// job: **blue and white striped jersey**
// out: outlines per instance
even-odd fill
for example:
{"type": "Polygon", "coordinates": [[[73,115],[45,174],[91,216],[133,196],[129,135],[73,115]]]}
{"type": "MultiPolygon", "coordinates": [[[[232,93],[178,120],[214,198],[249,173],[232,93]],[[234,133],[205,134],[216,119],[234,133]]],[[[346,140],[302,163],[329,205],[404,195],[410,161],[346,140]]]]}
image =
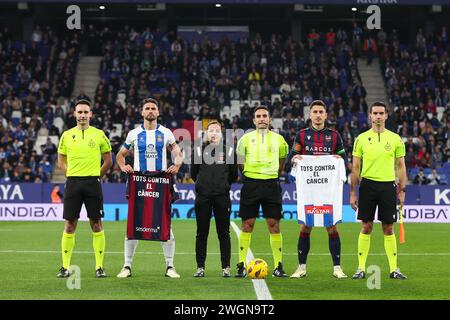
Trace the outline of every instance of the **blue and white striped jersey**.
{"type": "Polygon", "coordinates": [[[145,130],[144,126],[142,125],[130,131],[123,146],[130,151],[131,147],[134,151],[134,162],[133,169],[136,171],[163,171],[167,170],[167,145],[173,145],[176,141],[174,135],[168,128],[158,124],[155,130],[145,130]]]}

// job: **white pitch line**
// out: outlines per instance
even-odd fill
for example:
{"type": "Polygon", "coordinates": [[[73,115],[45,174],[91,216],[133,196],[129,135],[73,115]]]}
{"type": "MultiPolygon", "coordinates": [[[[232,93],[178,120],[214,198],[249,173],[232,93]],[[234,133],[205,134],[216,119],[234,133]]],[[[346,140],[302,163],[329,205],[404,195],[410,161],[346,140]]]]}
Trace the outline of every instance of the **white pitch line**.
{"type": "MultiPolygon", "coordinates": [[[[0,250],[0,253],[40,253],[57,254],[61,254],[61,251],[49,250],[0,250]]],[[[450,256],[450,253],[399,253],[398,256],[450,256]]],[[[163,252],[153,252],[149,251],[141,252],[138,251],[134,254],[151,255],[163,255],[163,252]]],[[[308,256],[326,256],[330,255],[330,253],[309,253],[308,256]]],[[[94,251],[73,251],[74,254],[92,254],[94,251]]],[[[195,255],[195,252],[176,252],[175,255],[195,255]]],[[[123,255],[123,251],[106,251],[106,254],[116,254],[123,255]]],[[[385,256],[387,253],[369,253],[369,255],[380,256],[385,256]]],[[[297,255],[297,253],[283,253],[283,256],[292,256],[297,255]]],[[[357,254],[342,253],[341,256],[356,256],[357,254]]],[[[208,252],[208,255],[220,255],[220,252],[208,252]]],[[[270,255],[273,253],[261,253],[261,255],[270,255]]],[[[232,253],[232,255],[236,255],[239,253],[232,253]]]]}
{"type": "MultiPolygon", "coordinates": [[[[273,300],[273,299],[270,292],[268,287],[264,279],[252,279],[252,281],[257,297],[258,300],[273,300]]],[[[239,239],[240,232],[241,232],[234,221],[231,221],[231,225],[237,236],[239,239]]],[[[251,262],[254,258],[253,254],[250,248],[249,247],[247,254],[247,262],[251,262]]]]}

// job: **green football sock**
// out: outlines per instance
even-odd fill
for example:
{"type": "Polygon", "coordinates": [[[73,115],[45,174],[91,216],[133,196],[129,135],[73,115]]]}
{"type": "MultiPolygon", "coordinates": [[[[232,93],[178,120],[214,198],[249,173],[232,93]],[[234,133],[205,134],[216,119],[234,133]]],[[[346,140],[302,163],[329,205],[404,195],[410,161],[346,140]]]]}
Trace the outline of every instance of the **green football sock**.
{"type": "Polygon", "coordinates": [[[357,267],[363,271],[365,271],[367,258],[370,248],[370,244],[371,236],[370,234],[365,234],[361,233],[359,234],[358,245],[358,260],[359,266],[357,267]]]}
{"type": "Polygon", "coordinates": [[[70,265],[73,249],[75,245],[75,234],[71,234],[64,232],[63,233],[62,239],[61,243],[62,255],[63,268],[68,269],[70,265]]]}
{"type": "Polygon", "coordinates": [[[93,232],[93,245],[95,256],[96,266],[96,270],[100,268],[103,268],[103,264],[105,248],[105,235],[103,230],[99,232],[93,232]]]}
{"type": "Polygon", "coordinates": [[[385,249],[389,263],[390,271],[391,272],[395,271],[397,268],[397,245],[395,233],[391,235],[384,235],[384,243],[385,249]]]}
{"type": "Polygon", "coordinates": [[[278,234],[270,234],[270,243],[272,250],[275,268],[277,268],[279,263],[281,263],[282,259],[282,234],[280,233],[278,234]]]}
{"type": "Polygon", "coordinates": [[[244,266],[246,264],[246,260],[248,249],[250,245],[251,239],[251,233],[243,232],[241,232],[239,238],[239,262],[244,262],[244,266]]]}

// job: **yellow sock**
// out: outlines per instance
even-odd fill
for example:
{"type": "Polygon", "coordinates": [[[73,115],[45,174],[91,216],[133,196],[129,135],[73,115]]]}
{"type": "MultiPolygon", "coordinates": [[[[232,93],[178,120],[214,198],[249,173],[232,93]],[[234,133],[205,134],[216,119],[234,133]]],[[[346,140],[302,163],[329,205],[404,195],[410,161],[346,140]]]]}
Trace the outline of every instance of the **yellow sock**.
{"type": "Polygon", "coordinates": [[[358,268],[364,271],[365,271],[366,267],[366,263],[368,254],[369,253],[371,236],[370,234],[365,234],[361,233],[359,234],[358,245],[358,261],[359,265],[358,268]]]}
{"type": "Polygon", "coordinates": [[[62,252],[62,256],[63,268],[68,269],[70,265],[73,249],[75,245],[75,234],[71,234],[64,232],[63,233],[61,244],[62,252]]]}
{"type": "Polygon", "coordinates": [[[251,233],[243,232],[241,232],[239,238],[239,263],[243,261],[245,266],[246,264],[246,262],[247,252],[250,245],[251,239],[251,233]]]}
{"type": "Polygon", "coordinates": [[[93,232],[93,244],[95,256],[96,264],[96,270],[100,268],[104,269],[103,268],[103,264],[105,248],[105,235],[103,230],[99,232],[93,232]]]}
{"type": "Polygon", "coordinates": [[[385,249],[389,263],[390,271],[391,272],[395,271],[397,268],[397,245],[395,233],[391,235],[384,235],[384,243],[385,249]]]}
{"type": "Polygon", "coordinates": [[[270,234],[270,243],[272,250],[275,268],[277,268],[279,263],[282,261],[282,234],[280,233],[278,234],[270,234]]]}

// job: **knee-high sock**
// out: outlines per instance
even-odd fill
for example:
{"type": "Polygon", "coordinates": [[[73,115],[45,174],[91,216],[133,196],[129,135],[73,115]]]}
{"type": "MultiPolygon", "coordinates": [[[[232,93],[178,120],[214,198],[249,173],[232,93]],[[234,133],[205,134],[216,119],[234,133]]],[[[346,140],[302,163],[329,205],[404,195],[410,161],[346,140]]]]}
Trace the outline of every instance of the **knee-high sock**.
{"type": "Polygon", "coordinates": [[[361,233],[359,234],[358,245],[358,261],[359,265],[358,268],[364,271],[365,271],[367,258],[370,248],[370,244],[371,236],[370,234],[365,234],[361,233]]]}
{"type": "Polygon", "coordinates": [[[62,239],[61,243],[62,255],[63,268],[68,269],[70,265],[73,249],[75,245],[75,234],[71,234],[64,232],[63,233],[62,239]]]}
{"type": "Polygon", "coordinates": [[[103,260],[105,256],[105,231],[103,230],[99,232],[92,232],[92,243],[94,247],[95,261],[95,269],[102,268],[103,270],[103,260]]]}
{"type": "Polygon", "coordinates": [[[131,268],[132,263],[135,252],[136,249],[138,244],[138,240],[131,240],[125,239],[124,246],[125,249],[124,254],[125,261],[124,266],[127,266],[131,268]]]}
{"type": "Polygon", "coordinates": [[[243,262],[244,264],[245,265],[246,265],[246,261],[248,249],[250,245],[251,239],[251,233],[243,232],[241,232],[239,236],[239,263],[243,262]]]}
{"type": "Polygon", "coordinates": [[[103,229],[102,231],[98,232],[93,232],[93,245],[95,257],[96,265],[96,269],[103,268],[104,257],[105,249],[105,234],[103,229]]]}
{"type": "Polygon", "coordinates": [[[330,253],[332,257],[334,266],[340,265],[341,245],[340,236],[339,238],[339,233],[335,233],[333,234],[329,234],[329,247],[330,253]]]}
{"type": "Polygon", "coordinates": [[[277,268],[278,264],[282,262],[282,234],[280,233],[278,234],[270,234],[270,243],[272,250],[275,268],[277,268]]]}
{"type": "Polygon", "coordinates": [[[307,258],[310,248],[310,233],[302,232],[301,232],[299,237],[298,244],[298,258],[299,264],[306,264],[307,258]]]}
{"type": "Polygon", "coordinates": [[[395,233],[391,235],[384,235],[384,244],[389,264],[390,270],[391,273],[397,269],[397,245],[395,233]]]}
{"type": "Polygon", "coordinates": [[[174,261],[175,247],[175,240],[174,235],[172,229],[170,229],[170,238],[168,241],[160,243],[162,244],[166,265],[168,267],[172,267],[174,266],[173,259],[174,261]]]}

